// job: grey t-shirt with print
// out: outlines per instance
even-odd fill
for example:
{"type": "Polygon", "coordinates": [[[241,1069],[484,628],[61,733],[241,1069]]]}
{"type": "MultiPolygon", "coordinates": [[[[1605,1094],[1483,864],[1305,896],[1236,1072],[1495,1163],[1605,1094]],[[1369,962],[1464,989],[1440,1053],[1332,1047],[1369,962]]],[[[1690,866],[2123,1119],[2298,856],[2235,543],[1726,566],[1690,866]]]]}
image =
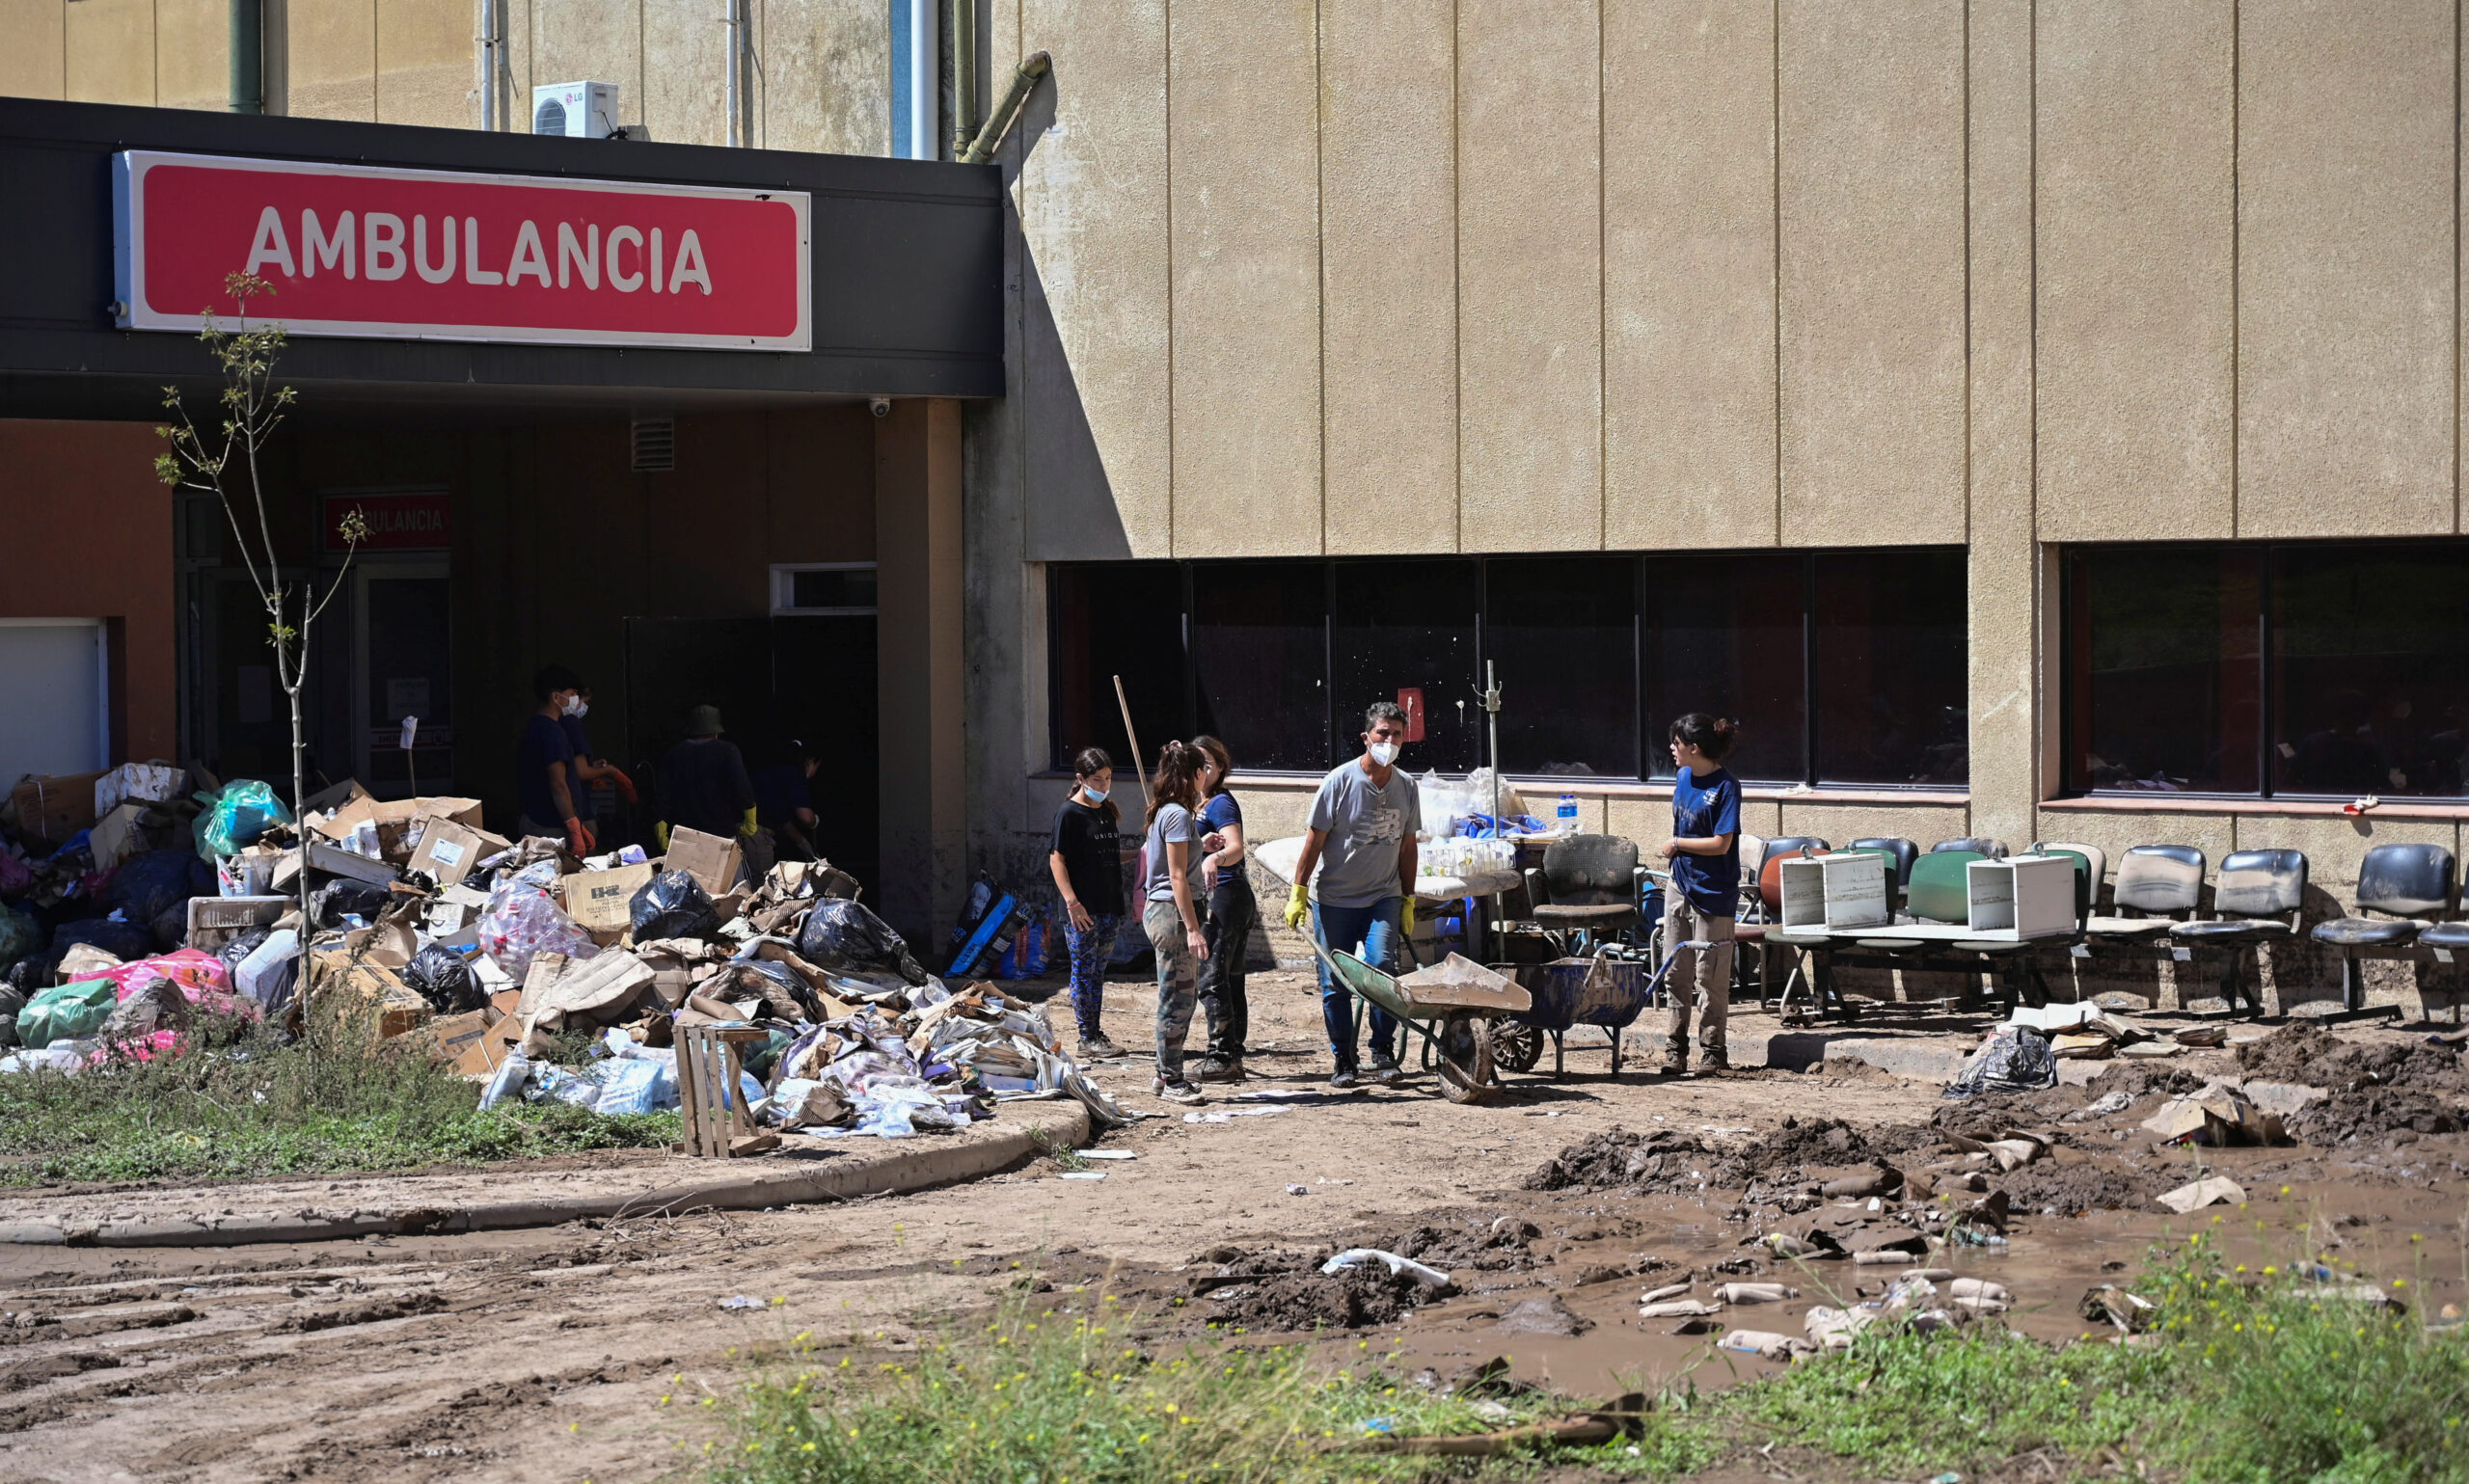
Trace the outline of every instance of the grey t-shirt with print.
{"type": "Polygon", "coordinates": [[[1308,825],[1328,835],[1314,887],[1313,898],[1325,904],[1343,907],[1367,906],[1402,894],[1398,872],[1400,847],[1409,832],[1421,829],[1418,785],[1402,769],[1392,769],[1386,787],[1375,787],[1356,759],[1327,773],[1314,801],[1308,825]]]}

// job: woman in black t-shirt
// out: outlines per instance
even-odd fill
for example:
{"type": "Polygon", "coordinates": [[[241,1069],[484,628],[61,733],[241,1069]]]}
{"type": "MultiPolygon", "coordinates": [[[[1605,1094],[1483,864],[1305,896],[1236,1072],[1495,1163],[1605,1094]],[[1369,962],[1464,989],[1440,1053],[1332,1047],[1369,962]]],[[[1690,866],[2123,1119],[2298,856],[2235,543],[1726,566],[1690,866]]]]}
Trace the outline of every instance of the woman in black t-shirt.
{"type": "Polygon", "coordinates": [[[1066,911],[1065,929],[1071,962],[1071,989],[1082,1061],[1094,1062],[1123,1054],[1101,1032],[1103,978],[1121,924],[1124,904],[1119,809],[1108,798],[1114,777],[1110,757],[1101,748],[1088,747],[1074,757],[1075,789],[1059,809],[1054,823],[1049,867],[1066,911]]]}

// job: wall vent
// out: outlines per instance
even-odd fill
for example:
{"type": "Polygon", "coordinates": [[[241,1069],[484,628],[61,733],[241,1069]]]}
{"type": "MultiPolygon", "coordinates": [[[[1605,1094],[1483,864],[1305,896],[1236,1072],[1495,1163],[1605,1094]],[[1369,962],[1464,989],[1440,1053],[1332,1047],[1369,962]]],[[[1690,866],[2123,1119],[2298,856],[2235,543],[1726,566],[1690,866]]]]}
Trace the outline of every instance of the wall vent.
{"type": "Polygon", "coordinates": [[[675,433],[673,417],[635,417],[631,421],[631,446],[632,468],[635,472],[665,472],[675,471],[675,433]]]}

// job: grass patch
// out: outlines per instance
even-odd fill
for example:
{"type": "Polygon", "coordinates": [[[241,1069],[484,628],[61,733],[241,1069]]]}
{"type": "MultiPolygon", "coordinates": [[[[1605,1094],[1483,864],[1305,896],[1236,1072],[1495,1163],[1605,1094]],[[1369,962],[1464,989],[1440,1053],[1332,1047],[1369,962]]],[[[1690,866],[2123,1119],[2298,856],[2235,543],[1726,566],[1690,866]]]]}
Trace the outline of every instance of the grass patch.
{"type": "Polygon", "coordinates": [[[381,1046],[333,1026],[312,1047],[245,1021],[203,1027],[176,1054],[148,1062],[120,1057],[72,1076],[45,1070],[0,1076],[0,1184],[21,1186],[60,1181],[189,1179],[413,1168],[435,1163],[486,1162],[600,1148],[662,1146],[683,1137],[677,1114],[604,1118],[560,1102],[478,1110],[478,1089],[411,1046],[381,1046]]]}
{"type": "Polygon", "coordinates": [[[1493,1460],[1379,1457],[1331,1450],[1377,1418],[1399,1435],[1497,1431],[1567,1405],[1537,1397],[1497,1406],[1405,1386],[1370,1357],[1334,1375],[1298,1347],[1260,1348],[1217,1338],[1152,1356],[1125,1336],[1132,1322],[1040,1315],[1015,1298],[983,1332],[927,1339],[909,1360],[820,1363],[800,1340],[787,1359],[703,1404],[723,1410],[724,1437],[709,1449],[713,1484],[990,1484],[1191,1480],[1511,1478],[1561,1462],[1630,1477],[1681,1478],[1770,1444],[1831,1457],[1867,1476],[1970,1475],[2033,1453],[2063,1478],[2128,1471],[2201,1484],[2469,1484],[2469,1338],[2343,1295],[2349,1284],[2224,1268],[2202,1238],[2158,1262],[2134,1290],[2160,1306],[2158,1326],[2138,1343],[2050,1346],[1990,1324],[1934,1336],[1873,1329],[1849,1351],[1722,1392],[1667,1391],[1643,1439],[1493,1460]]]}

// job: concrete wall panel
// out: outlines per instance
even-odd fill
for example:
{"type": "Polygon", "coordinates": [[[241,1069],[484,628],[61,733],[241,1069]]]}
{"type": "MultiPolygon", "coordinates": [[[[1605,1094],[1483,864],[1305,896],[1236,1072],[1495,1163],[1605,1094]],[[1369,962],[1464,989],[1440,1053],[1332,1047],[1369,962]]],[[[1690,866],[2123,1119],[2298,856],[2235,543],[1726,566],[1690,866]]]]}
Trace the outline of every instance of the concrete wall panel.
{"type": "Polygon", "coordinates": [[[1174,549],[1179,555],[1306,554],[1321,550],[1317,44],[1312,0],[1216,0],[1174,12],[1168,79],[1175,167],[1171,178],[1174,549]]]}
{"type": "Polygon", "coordinates": [[[2053,540],[2228,537],[2233,531],[2232,452],[2236,167],[2233,0],[2153,6],[2130,0],[2082,0],[2038,13],[2040,534],[2053,540]]]}
{"type": "Polygon", "coordinates": [[[1450,10],[1416,0],[1323,0],[1320,16],[1321,182],[1325,439],[1325,548],[1336,554],[1449,552],[1457,546],[1458,482],[1454,34],[1450,10]]]}
{"type": "Polygon", "coordinates": [[[1778,12],[1782,539],[1787,545],[1961,542],[1965,532],[1965,31],[1962,0],[1786,0],[1778,12]]]}
{"type": "Polygon", "coordinates": [[[474,38],[475,7],[463,0],[377,0],[377,116],[384,122],[448,127],[475,127],[479,117],[474,38]]]}
{"type": "Polygon", "coordinates": [[[296,116],[369,121],[376,121],[376,12],[370,0],[287,0],[288,33],[287,38],[288,113],[296,116]]]}
{"type": "Polygon", "coordinates": [[[1718,0],[1700,6],[1613,5],[1604,17],[1604,293],[1606,546],[1649,549],[1771,545],[1777,540],[1776,478],[1774,78],[1774,10],[1769,0],[1718,0]]]}
{"type": "Polygon", "coordinates": [[[1055,51],[1055,70],[1023,123],[1026,156],[1018,171],[1024,245],[1025,445],[1022,486],[1028,509],[1027,560],[1167,554],[1172,550],[1171,315],[1167,242],[1166,16],[1163,0],[1025,0],[1020,45],[1055,51]]]}
{"type": "Polygon", "coordinates": [[[230,104],[230,66],[229,0],[158,0],[155,8],[156,100],[159,106],[225,110],[230,104]]]}
{"type": "MultiPolygon", "coordinates": [[[[655,140],[711,145],[724,144],[729,136],[725,99],[727,62],[726,29],[719,22],[725,10],[708,0],[639,0],[643,64],[644,121],[655,140]]],[[[555,26],[555,7],[544,5],[539,24],[544,32],[555,26]]],[[[540,77],[542,84],[575,79],[540,77]]]]}
{"type": "Polygon", "coordinates": [[[0,48],[0,95],[61,99],[66,97],[68,0],[0,0],[0,36],[10,37],[10,45],[0,48]]]}
{"type": "Polygon", "coordinates": [[[866,154],[888,154],[891,139],[888,85],[891,37],[888,6],[869,0],[762,0],[762,69],[760,125],[768,148],[866,154]]]}
{"type": "Polygon", "coordinates": [[[1458,10],[1461,540],[1467,550],[1509,552],[1593,549],[1602,544],[1600,29],[1596,0],[1461,0],[1458,10]]]}
{"type": "Polygon", "coordinates": [[[149,105],[155,102],[156,66],[153,0],[83,0],[68,8],[66,20],[67,97],[75,101],[149,105]]]}
{"type": "Polygon", "coordinates": [[[2450,532],[2455,515],[2455,7],[2447,0],[2390,0],[2371,7],[2316,0],[2247,0],[2239,13],[2239,535],[2315,536],[2450,532]]]}

